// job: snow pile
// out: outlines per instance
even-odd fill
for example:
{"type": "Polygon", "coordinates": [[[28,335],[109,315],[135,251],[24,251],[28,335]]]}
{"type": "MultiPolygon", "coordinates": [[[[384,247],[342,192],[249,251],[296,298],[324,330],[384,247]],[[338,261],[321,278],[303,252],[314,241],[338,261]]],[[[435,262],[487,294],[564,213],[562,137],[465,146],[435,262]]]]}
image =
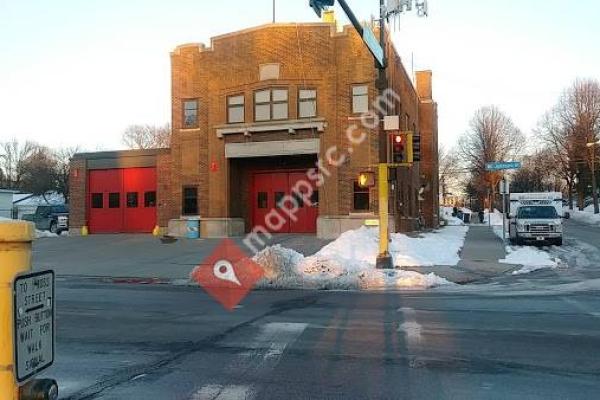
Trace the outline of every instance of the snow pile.
{"type": "Polygon", "coordinates": [[[451,226],[460,226],[464,225],[464,221],[456,217],[452,216],[453,211],[453,207],[440,207],[440,212],[442,219],[446,220],[446,225],[451,226]]]}
{"type": "Polygon", "coordinates": [[[543,251],[536,248],[524,246],[522,247],[516,247],[506,246],[507,254],[506,258],[499,260],[500,263],[517,265],[521,265],[522,268],[512,273],[514,275],[526,274],[540,269],[549,268],[556,268],[560,262],[559,259],[552,259],[548,252],[543,251]]]}
{"type": "MultiPolygon", "coordinates": [[[[265,278],[260,287],[331,289],[382,289],[405,288],[427,288],[451,283],[432,273],[424,275],[417,272],[401,270],[383,271],[375,269],[375,263],[378,252],[378,229],[362,227],[358,229],[346,232],[312,256],[308,257],[279,245],[269,247],[257,254],[253,259],[265,268],[265,278]]],[[[449,227],[439,231],[412,238],[402,234],[391,234],[390,250],[396,267],[411,266],[455,265],[459,262],[458,252],[462,248],[468,227],[449,227]]]]}
{"type": "Polygon", "coordinates": [[[594,214],[594,205],[590,205],[583,210],[585,211],[574,210],[570,210],[567,208],[565,208],[565,211],[570,213],[571,218],[579,222],[588,224],[593,225],[600,225],[600,214],[594,214]]]}
{"type": "Polygon", "coordinates": [[[58,234],[47,231],[37,230],[36,228],[36,232],[35,234],[37,239],[42,238],[54,238],[59,236],[58,234]]]}

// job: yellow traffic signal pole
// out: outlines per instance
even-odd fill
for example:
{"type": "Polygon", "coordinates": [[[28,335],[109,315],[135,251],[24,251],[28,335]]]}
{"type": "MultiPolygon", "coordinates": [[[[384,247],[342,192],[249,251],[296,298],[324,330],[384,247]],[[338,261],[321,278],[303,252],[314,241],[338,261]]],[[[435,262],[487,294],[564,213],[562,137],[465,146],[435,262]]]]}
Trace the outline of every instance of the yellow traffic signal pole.
{"type": "MultiPolygon", "coordinates": [[[[378,185],[378,203],[379,225],[379,253],[376,260],[376,269],[393,269],[393,260],[389,250],[389,205],[388,158],[389,156],[387,134],[384,129],[383,122],[385,113],[382,109],[379,116],[379,144],[378,185]]],[[[388,86],[386,72],[387,62],[386,58],[385,27],[385,0],[380,0],[380,17],[379,36],[380,45],[383,50],[383,65],[378,65],[378,73],[377,86],[380,96],[383,96],[388,86]]]]}
{"type": "Polygon", "coordinates": [[[19,387],[14,375],[14,370],[13,313],[13,282],[16,275],[31,270],[31,255],[32,241],[34,237],[34,229],[33,224],[27,222],[7,220],[9,221],[0,221],[0,393],[2,400],[19,400],[19,387]]]}
{"type": "Polygon", "coordinates": [[[389,212],[388,214],[389,204],[388,165],[387,163],[380,163],[379,168],[378,179],[379,183],[378,188],[379,212],[380,221],[379,222],[379,233],[380,237],[379,244],[379,254],[377,260],[377,268],[385,269],[386,268],[392,268],[393,265],[389,251],[389,229],[388,225],[389,221],[389,212]]]}

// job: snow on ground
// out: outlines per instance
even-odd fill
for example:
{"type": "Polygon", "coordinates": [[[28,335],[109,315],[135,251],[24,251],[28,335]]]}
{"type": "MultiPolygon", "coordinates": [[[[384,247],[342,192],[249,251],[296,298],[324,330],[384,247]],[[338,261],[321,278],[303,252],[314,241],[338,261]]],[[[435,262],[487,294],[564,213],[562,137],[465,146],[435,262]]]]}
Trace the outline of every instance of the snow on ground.
{"type": "MultiPolygon", "coordinates": [[[[265,279],[259,287],[333,289],[383,289],[406,288],[427,288],[452,283],[432,273],[426,275],[415,272],[398,269],[390,271],[375,270],[375,263],[378,252],[378,229],[362,227],[345,233],[312,256],[308,257],[279,245],[268,247],[253,258],[265,269],[265,279]]],[[[468,228],[456,226],[412,238],[402,234],[391,234],[390,251],[397,267],[410,266],[455,265],[459,262],[458,252],[462,248],[468,228]]]]}
{"type": "Polygon", "coordinates": [[[522,268],[512,273],[514,275],[526,274],[540,269],[551,268],[555,268],[559,265],[560,261],[558,258],[552,259],[548,252],[529,246],[507,246],[506,248],[507,256],[503,259],[499,260],[500,263],[516,265],[521,265],[522,268]]]}
{"type": "Polygon", "coordinates": [[[37,230],[36,228],[36,238],[54,238],[59,236],[58,234],[47,231],[37,230]]]}
{"type": "Polygon", "coordinates": [[[442,219],[446,220],[446,225],[451,226],[460,226],[464,225],[464,221],[456,217],[452,216],[453,211],[453,207],[440,207],[441,215],[442,219]]]}
{"type": "Polygon", "coordinates": [[[600,225],[600,214],[594,214],[594,209],[593,205],[590,205],[583,210],[585,211],[574,210],[570,210],[567,208],[565,208],[565,211],[570,212],[571,218],[579,222],[588,224],[593,225],[600,225]]]}

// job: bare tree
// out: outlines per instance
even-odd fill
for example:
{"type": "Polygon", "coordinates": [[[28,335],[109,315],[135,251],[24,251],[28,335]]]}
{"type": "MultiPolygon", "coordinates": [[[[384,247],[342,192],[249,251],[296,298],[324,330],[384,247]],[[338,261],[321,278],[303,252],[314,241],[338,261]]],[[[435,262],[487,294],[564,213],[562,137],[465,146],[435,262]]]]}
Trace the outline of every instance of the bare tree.
{"type": "Polygon", "coordinates": [[[141,125],[132,125],[128,127],[123,134],[122,139],[123,142],[128,148],[135,149],[169,148],[170,144],[171,132],[170,124],[163,125],[165,126],[141,125]]]}
{"type": "Polygon", "coordinates": [[[37,195],[41,195],[45,198],[46,193],[56,189],[57,177],[57,162],[52,151],[48,147],[38,146],[23,162],[22,188],[27,191],[37,195]]]}
{"type": "Polygon", "coordinates": [[[496,161],[514,160],[525,147],[525,138],[521,131],[516,127],[512,120],[495,106],[488,106],[478,109],[470,123],[470,129],[459,139],[459,153],[460,157],[472,174],[474,181],[480,182],[486,186],[491,196],[495,199],[497,186],[502,178],[501,173],[486,171],[486,163],[496,161]]]}
{"type": "Polygon", "coordinates": [[[2,171],[3,181],[1,182],[2,186],[14,189],[21,189],[24,172],[24,162],[34,151],[38,146],[35,142],[27,141],[22,144],[16,139],[14,138],[8,141],[0,143],[0,168],[2,171]]]}
{"type": "Polygon", "coordinates": [[[440,186],[439,190],[442,195],[442,202],[446,203],[446,195],[451,191],[458,191],[460,187],[460,175],[463,171],[461,167],[461,163],[455,148],[448,150],[444,145],[440,146],[438,153],[439,155],[439,166],[440,186]]]}
{"type": "Polygon", "coordinates": [[[588,170],[591,176],[591,182],[594,210],[596,214],[600,213],[600,208],[598,200],[598,186],[596,178],[596,165],[595,160],[598,154],[598,146],[587,147],[586,144],[590,143],[594,143],[600,140],[600,83],[596,80],[586,79],[584,80],[576,80],[574,84],[562,94],[557,107],[557,117],[564,130],[569,133],[571,142],[570,146],[573,150],[573,155],[584,155],[585,161],[588,170]]]}
{"type": "Polygon", "coordinates": [[[550,155],[550,159],[554,162],[554,170],[557,176],[564,180],[567,186],[568,196],[569,208],[573,210],[573,190],[575,186],[577,173],[575,159],[576,161],[576,146],[574,146],[574,137],[571,129],[563,124],[559,116],[558,105],[551,110],[545,113],[539,122],[535,132],[544,145],[550,155]]]}
{"type": "Polygon", "coordinates": [[[53,153],[56,160],[56,191],[64,196],[66,202],[68,203],[70,194],[69,187],[70,163],[73,156],[80,151],[80,147],[66,147],[58,149],[53,153]]]}

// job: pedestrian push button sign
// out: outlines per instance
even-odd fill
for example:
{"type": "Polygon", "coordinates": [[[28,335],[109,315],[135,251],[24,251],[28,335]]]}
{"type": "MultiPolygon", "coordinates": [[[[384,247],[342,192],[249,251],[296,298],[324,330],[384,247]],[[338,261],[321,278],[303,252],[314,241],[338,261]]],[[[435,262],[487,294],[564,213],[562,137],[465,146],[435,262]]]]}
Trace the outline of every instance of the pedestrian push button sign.
{"type": "Polygon", "coordinates": [[[43,271],[19,276],[14,281],[14,333],[15,375],[18,382],[23,382],[49,367],[53,363],[54,357],[54,271],[43,271]]]}

